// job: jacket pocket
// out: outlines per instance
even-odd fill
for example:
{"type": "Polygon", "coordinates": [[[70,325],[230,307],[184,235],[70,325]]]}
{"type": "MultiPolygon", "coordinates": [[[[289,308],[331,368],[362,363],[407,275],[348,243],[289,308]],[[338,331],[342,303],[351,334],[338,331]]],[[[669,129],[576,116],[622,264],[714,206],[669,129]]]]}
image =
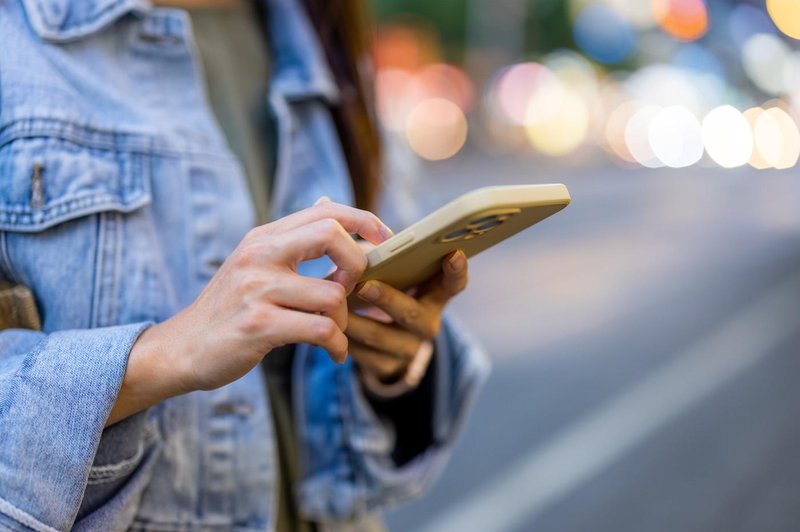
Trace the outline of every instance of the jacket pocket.
{"type": "Polygon", "coordinates": [[[149,203],[151,199],[148,176],[149,166],[146,154],[128,150],[98,148],[55,137],[35,137],[14,139],[0,146],[0,230],[24,232],[36,232],[85,215],[106,211],[130,212],[149,203]]]}
{"type": "Polygon", "coordinates": [[[45,331],[109,326],[153,319],[158,302],[157,269],[154,265],[153,231],[142,228],[151,221],[144,207],[151,203],[151,180],[152,152],[131,149],[121,133],[100,136],[95,132],[71,127],[68,135],[18,136],[0,143],[0,276],[30,288],[35,296],[45,331]]]}

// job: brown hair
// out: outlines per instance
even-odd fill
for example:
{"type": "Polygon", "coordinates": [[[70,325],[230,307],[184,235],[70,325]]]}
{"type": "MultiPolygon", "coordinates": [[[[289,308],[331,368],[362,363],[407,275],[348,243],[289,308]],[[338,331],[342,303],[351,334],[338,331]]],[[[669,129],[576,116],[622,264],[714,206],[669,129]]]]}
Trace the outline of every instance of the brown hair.
{"type": "Polygon", "coordinates": [[[368,209],[374,208],[379,190],[381,166],[381,142],[374,101],[374,69],[372,57],[372,44],[374,29],[373,20],[364,0],[302,0],[317,32],[342,96],[340,104],[332,109],[333,115],[351,175],[357,207],[368,209]]]}

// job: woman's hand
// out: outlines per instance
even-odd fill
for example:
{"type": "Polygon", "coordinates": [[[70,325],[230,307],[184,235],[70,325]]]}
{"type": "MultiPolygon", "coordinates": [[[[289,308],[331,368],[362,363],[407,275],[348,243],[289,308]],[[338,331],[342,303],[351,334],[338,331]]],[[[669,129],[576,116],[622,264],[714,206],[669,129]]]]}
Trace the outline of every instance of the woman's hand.
{"type": "Polygon", "coordinates": [[[250,231],[191,305],[171,318],[146,330],[134,344],[119,397],[108,422],[112,423],[171,396],[199,389],[208,390],[230,383],[248,372],[273,348],[290,343],[307,343],[323,346],[338,363],[344,361],[348,351],[348,340],[343,332],[347,326],[347,297],[368,264],[363,252],[350,235],[354,232],[375,245],[391,236],[391,232],[374,214],[324,200],[312,207],[250,231]],[[338,268],[329,279],[323,280],[301,276],[297,272],[298,263],[328,255],[338,268]]]}
{"type": "Polygon", "coordinates": [[[368,281],[358,288],[350,297],[348,324],[346,334],[349,339],[349,348],[354,360],[363,372],[369,373],[379,381],[389,382],[402,377],[424,342],[433,340],[439,332],[442,311],[451,298],[464,290],[468,281],[468,269],[466,256],[459,250],[443,259],[441,273],[419,287],[413,295],[397,290],[386,284],[376,281],[368,281]],[[363,314],[352,311],[364,306],[365,301],[370,306],[362,310],[363,314]]]}

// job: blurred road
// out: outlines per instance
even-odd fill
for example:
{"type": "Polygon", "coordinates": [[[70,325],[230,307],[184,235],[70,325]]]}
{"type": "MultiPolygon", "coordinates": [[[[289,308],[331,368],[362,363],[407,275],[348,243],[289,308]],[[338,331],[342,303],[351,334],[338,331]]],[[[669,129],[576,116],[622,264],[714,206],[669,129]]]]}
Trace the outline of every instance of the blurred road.
{"type": "Polygon", "coordinates": [[[450,465],[430,494],[388,515],[391,529],[402,532],[459,530],[648,532],[653,531],[800,531],[800,181],[796,173],[696,168],[683,170],[557,169],[529,160],[484,157],[468,153],[426,169],[426,212],[470,189],[489,184],[565,182],[574,200],[564,212],[471,261],[472,286],[453,306],[490,351],[494,367],[450,465]]]}

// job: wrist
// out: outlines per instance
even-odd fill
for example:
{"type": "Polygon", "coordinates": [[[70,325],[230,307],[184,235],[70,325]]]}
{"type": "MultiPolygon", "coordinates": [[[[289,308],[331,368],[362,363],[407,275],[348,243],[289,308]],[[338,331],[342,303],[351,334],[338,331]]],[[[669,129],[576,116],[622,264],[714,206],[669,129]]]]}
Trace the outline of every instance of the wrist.
{"type": "Polygon", "coordinates": [[[142,332],[134,343],[130,351],[122,382],[114,405],[106,422],[108,426],[172,397],[193,391],[187,384],[188,380],[183,377],[180,371],[181,364],[176,363],[169,332],[169,326],[165,323],[152,325],[142,332]]]}

